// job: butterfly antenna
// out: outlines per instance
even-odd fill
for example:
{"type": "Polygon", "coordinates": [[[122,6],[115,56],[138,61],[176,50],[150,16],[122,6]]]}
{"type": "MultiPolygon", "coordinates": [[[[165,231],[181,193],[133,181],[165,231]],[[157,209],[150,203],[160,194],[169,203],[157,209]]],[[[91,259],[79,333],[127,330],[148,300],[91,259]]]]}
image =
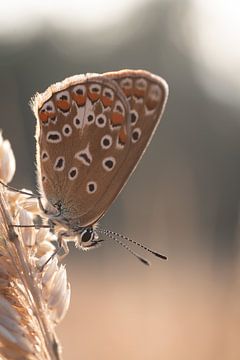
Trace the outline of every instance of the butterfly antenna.
{"type": "Polygon", "coordinates": [[[98,229],[98,230],[109,238],[115,241],[116,242],[125,249],[144,264],[148,266],[150,266],[151,265],[149,261],[144,258],[132,250],[129,246],[124,243],[119,239],[112,235],[115,235],[110,233],[112,232],[106,232],[106,231],[102,229],[98,229]]]}
{"type": "Polygon", "coordinates": [[[135,245],[140,246],[138,247],[142,248],[152,254],[164,260],[167,260],[167,256],[161,254],[155,251],[140,243],[130,238],[119,233],[104,229],[99,229],[98,227],[98,230],[102,231],[105,235],[109,236],[110,235],[116,236],[128,241],[129,242],[133,243],[135,245]]]}

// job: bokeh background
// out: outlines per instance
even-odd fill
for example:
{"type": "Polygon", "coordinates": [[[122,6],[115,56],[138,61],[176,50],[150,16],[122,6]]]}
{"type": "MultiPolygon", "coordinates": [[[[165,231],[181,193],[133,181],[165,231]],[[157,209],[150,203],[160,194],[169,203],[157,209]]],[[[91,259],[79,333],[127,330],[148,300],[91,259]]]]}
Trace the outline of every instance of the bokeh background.
{"type": "Polygon", "coordinates": [[[9,0],[0,4],[0,124],[4,137],[10,140],[16,156],[17,170],[13,186],[36,189],[35,166],[35,120],[28,104],[35,92],[45,90],[47,86],[68,76],[88,72],[101,72],[126,68],[147,69],[166,78],[170,88],[169,102],[160,126],[149,148],[130,181],[102,221],[102,227],[121,232],[169,256],[168,263],[152,259],[152,267],[147,268],[110,240],[98,249],[83,254],[72,246],[66,262],[72,289],[71,307],[58,332],[63,345],[64,359],[105,360],[176,360],[236,360],[240,358],[240,259],[239,254],[240,144],[240,47],[240,5],[238,0],[182,0],[131,0],[53,1],[9,0]]]}

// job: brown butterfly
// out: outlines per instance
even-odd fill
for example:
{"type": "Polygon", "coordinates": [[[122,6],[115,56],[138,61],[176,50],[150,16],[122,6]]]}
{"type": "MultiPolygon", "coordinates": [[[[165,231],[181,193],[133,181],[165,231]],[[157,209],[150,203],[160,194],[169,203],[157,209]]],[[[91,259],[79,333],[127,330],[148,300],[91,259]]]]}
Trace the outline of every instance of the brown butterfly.
{"type": "MultiPolygon", "coordinates": [[[[37,147],[38,180],[41,193],[46,203],[46,213],[54,224],[59,224],[65,229],[58,233],[59,243],[68,251],[65,241],[68,237],[75,237],[79,247],[86,249],[95,246],[100,242],[98,232],[102,232],[112,238],[119,234],[97,228],[96,223],[103,216],[122,189],[148,146],[163,113],[168,95],[168,87],[166,82],[161,78],[146,71],[140,70],[122,70],[100,74],[90,74],[73,76],[51,86],[42,94],[37,94],[33,101],[32,107],[37,118],[37,129],[36,133],[37,147]]],[[[140,244],[144,248],[158,256],[165,257],[140,244]]]]}

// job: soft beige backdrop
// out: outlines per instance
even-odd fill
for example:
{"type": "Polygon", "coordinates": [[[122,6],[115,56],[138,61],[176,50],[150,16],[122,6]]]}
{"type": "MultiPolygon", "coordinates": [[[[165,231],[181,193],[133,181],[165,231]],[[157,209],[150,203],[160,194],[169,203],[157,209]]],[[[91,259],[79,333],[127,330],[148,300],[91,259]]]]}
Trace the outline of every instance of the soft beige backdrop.
{"type": "Polygon", "coordinates": [[[5,138],[10,138],[17,160],[17,171],[13,184],[18,187],[35,189],[34,156],[34,131],[35,121],[28,105],[31,96],[37,91],[42,91],[51,83],[77,73],[100,72],[125,68],[143,68],[160,75],[169,82],[170,96],[166,111],[156,135],[133,177],[103,220],[102,226],[128,235],[169,256],[168,263],[152,259],[152,268],[146,268],[110,240],[100,248],[84,254],[72,247],[66,262],[72,289],[72,299],[69,313],[59,328],[59,335],[62,341],[65,359],[103,360],[176,360],[236,360],[240,359],[239,336],[240,330],[239,205],[240,181],[239,71],[234,71],[234,41],[238,28],[229,33],[234,24],[229,14],[237,12],[237,2],[232,1],[231,6],[221,13],[223,3],[206,13],[196,7],[197,1],[132,1],[129,7],[115,9],[111,1],[112,15],[105,7],[111,4],[105,0],[101,11],[99,4],[83,17],[80,6],[86,7],[86,2],[69,1],[59,7],[65,6],[65,12],[60,17],[56,1],[55,8],[36,8],[33,16],[31,2],[23,1],[21,14],[10,2],[5,4],[5,21],[0,24],[0,124],[5,138]],[[231,51],[225,47],[229,40],[231,51]]]}

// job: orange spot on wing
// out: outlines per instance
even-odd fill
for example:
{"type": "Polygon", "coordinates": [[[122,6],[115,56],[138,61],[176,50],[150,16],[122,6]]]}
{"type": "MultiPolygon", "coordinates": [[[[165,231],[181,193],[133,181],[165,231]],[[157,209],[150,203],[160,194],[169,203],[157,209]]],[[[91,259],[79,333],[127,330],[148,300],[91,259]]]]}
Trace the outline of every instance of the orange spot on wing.
{"type": "Polygon", "coordinates": [[[70,103],[66,100],[59,100],[55,102],[57,103],[56,104],[59,109],[64,111],[68,111],[70,108],[70,103]]]}
{"type": "Polygon", "coordinates": [[[158,103],[158,102],[149,98],[148,98],[145,104],[146,104],[146,106],[148,110],[152,110],[155,109],[158,103]]]}
{"type": "Polygon", "coordinates": [[[110,98],[106,96],[101,96],[101,100],[104,106],[104,107],[111,106],[113,103],[113,99],[110,98]]]}
{"type": "Polygon", "coordinates": [[[72,95],[73,99],[77,104],[78,106],[82,106],[85,105],[86,101],[86,95],[80,95],[73,93],[72,95]]]}
{"type": "Polygon", "coordinates": [[[39,114],[39,118],[43,123],[47,122],[49,117],[47,112],[38,111],[40,112],[37,114],[39,114]]]}
{"type": "Polygon", "coordinates": [[[57,115],[53,112],[41,111],[39,111],[38,116],[39,114],[39,119],[44,123],[46,123],[47,122],[49,118],[53,118],[57,115]]]}
{"type": "Polygon", "coordinates": [[[112,112],[111,117],[111,124],[114,126],[122,125],[124,121],[125,118],[124,117],[121,113],[117,112],[112,112]]]}
{"type": "Polygon", "coordinates": [[[92,102],[96,101],[100,98],[100,94],[95,92],[90,92],[89,90],[88,95],[88,96],[92,102]]]}
{"type": "Polygon", "coordinates": [[[123,87],[122,89],[125,95],[128,97],[133,95],[133,91],[132,90],[134,89],[130,88],[127,88],[123,87]]]}
{"type": "Polygon", "coordinates": [[[146,96],[145,95],[145,91],[144,90],[135,88],[134,91],[134,95],[138,98],[146,96]]]}
{"type": "Polygon", "coordinates": [[[126,127],[122,127],[120,131],[118,136],[119,142],[123,145],[126,143],[127,139],[127,134],[125,128],[126,127]]]}

